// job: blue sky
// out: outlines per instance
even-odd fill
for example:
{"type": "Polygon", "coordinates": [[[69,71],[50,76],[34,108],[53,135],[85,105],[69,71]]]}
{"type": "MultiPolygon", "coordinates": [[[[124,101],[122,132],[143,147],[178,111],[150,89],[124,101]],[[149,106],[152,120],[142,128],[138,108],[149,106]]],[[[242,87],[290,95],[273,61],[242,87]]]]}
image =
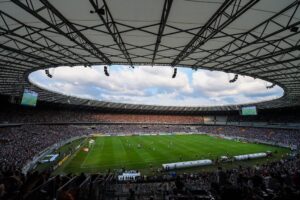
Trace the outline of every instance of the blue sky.
{"type": "Polygon", "coordinates": [[[103,66],[95,66],[85,68],[84,66],[49,68],[50,73],[54,76],[51,79],[47,77],[44,70],[40,70],[32,73],[29,77],[31,82],[43,88],[53,91],[68,95],[96,100],[123,103],[143,104],[152,105],[195,106],[210,106],[249,103],[277,98],[283,95],[283,90],[277,86],[271,89],[266,89],[266,86],[272,84],[261,80],[248,77],[239,76],[238,80],[234,83],[229,83],[229,80],[233,78],[235,74],[229,74],[215,71],[199,70],[195,71],[189,68],[178,68],[176,78],[172,79],[173,70],[171,67],[159,66],[137,66],[133,69],[127,66],[117,65],[113,65],[109,67],[110,77],[104,76],[103,66]]]}

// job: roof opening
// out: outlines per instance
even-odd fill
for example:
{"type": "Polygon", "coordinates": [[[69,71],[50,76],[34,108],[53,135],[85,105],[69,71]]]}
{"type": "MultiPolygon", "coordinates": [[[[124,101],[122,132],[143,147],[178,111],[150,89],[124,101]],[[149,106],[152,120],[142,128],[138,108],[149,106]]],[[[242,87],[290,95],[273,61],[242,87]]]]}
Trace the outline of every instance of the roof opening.
{"type": "Polygon", "coordinates": [[[283,95],[283,88],[268,82],[250,77],[216,71],[200,70],[195,71],[190,68],[175,68],[163,66],[136,66],[134,69],[129,66],[118,65],[106,66],[95,66],[90,67],[84,66],[78,66],[70,67],[64,66],[35,71],[29,75],[30,82],[44,89],[70,96],[102,101],[122,103],[170,106],[214,106],[253,103],[279,98],[283,95]]]}

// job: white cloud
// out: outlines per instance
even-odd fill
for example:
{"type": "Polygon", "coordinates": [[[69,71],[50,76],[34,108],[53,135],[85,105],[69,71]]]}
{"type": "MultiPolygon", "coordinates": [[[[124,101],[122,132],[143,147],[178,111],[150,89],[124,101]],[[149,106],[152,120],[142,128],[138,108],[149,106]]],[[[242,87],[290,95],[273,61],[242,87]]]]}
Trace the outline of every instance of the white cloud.
{"type": "Polygon", "coordinates": [[[229,83],[229,80],[233,78],[234,74],[227,74],[223,72],[215,72],[207,71],[201,70],[203,71],[198,71],[193,74],[193,84],[195,89],[196,87],[198,91],[202,91],[206,96],[210,97],[214,97],[220,100],[226,98],[232,98],[236,99],[236,102],[246,103],[254,101],[261,101],[265,99],[272,99],[278,97],[282,95],[282,89],[277,86],[270,90],[266,90],[266,86],[272,84],[265,81],[259,79],[255,79],[251,77],[246,77],[240,76],[235,83],[229,83]]]}
{"type": "Polygon", "coordinates": [[[178,69],[176,78],[172,80],[173,69],[169,67],[162,67],[138,66],[132,69],[127,66],[113,66],[109,69],[110,77],[105,76],[103,72],[103,66],[94,66],[91,68],[86,68],[82,67],[61,67],[50,70],[54,78],[48,79],[43,70],[37,71],[30,75],[30,80],[35,83],[43,87],[65,94],[86,98],[117,102],[142,104],[165,105],[190,106],[207,106],[232,104],[266,100],[277,97],[282,96],[282,89],[277,86],[269,90],[266,89],[266,82],[261,80],[240,76],[235,83],[227,83],[234,76],[219,72],[213,72],[201,70],[192,73],[191,69],[178,69]]]}

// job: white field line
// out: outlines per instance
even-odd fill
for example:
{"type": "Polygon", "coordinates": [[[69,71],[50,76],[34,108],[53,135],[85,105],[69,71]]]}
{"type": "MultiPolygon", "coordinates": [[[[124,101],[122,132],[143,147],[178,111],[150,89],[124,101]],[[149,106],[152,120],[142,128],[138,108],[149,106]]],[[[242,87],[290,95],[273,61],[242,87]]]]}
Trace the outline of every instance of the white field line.
{"type": "Polygon", "coordinates": [[[82,163],[81,162],[80,168],[82,168],[82,167],[86,161],[90,154],[90,153],[94,147],[95,143],[94,146],[93,144],[91,150],[90,148],[87,155],[82,163]]]}
{"type": "MultiPolygon", "coordinates": [[[[87,156],[86,156],[84,160],[80,166],[80,168],[87,168],[85,167],[84,166],[87,159],[90,155],[94,148],[94,147],[96,144],[95,143],[93,144],[91,150],[90,148],[87,156]]],[[[101,152],[103,150],[104,142],[104,140],[101,146],[101,148],[99,152],[101,152]]]]}

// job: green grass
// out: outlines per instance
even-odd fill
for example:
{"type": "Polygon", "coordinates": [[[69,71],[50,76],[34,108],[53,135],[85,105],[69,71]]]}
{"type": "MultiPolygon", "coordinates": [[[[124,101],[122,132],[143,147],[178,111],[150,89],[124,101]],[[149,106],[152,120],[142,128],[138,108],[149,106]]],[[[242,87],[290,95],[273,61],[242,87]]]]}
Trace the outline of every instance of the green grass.
{"type": "MultiPolygon", "coordinates": [[[[231,156],[245,154],[272,151],[272,152],[277,151],[278,153],[271,159],[277,159],[290,151],[287,149],[268,145],[247,143],[223,139],[205,135],[160,135],[158,136],[122,136],[100,137],[94,137],[95,143],[90,149],[89,152],[84,152],[82,149],[75,154],[71,159],[58,169],[57,173],[73,173],[88,172],[92,173],[105,171],[109,169],[118,169],[122,168],[131,169],[139,169],[143,172],[149,172],[149,168],[159,168],[164,163],[186,161],[204,159],[213,159],[225,155],[231,156]],[[138,145],[142,146],[139,149],[138,145]]],[[[253,160],[247,162],[254,164],[253,160]]],[[[87,141],[84,146],[88,146],[87,141]]],[[[262,159],[257,159],[261,162],[262,159]]],[[[236,162],[240,164],[242,162],[236,162]]]]}

